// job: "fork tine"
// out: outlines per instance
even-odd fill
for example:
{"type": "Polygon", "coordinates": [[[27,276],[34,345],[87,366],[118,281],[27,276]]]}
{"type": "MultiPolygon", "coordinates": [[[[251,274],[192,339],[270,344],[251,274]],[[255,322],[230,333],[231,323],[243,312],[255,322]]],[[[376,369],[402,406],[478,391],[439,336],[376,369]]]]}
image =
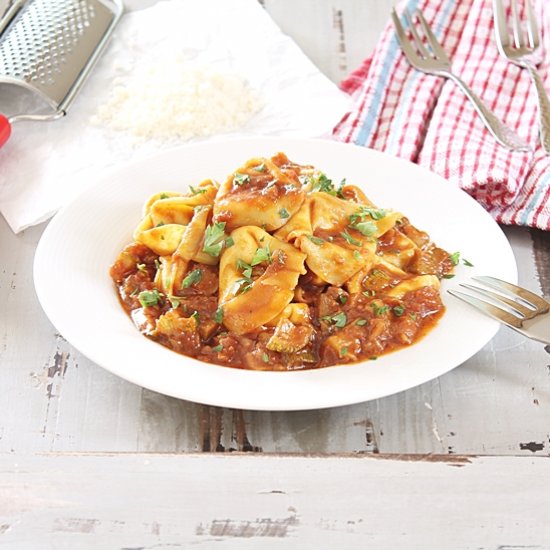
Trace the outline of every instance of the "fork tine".
{"type": "Polygon", "coordinates": [[[450,64],[450,61],[445,51],[441,46],[433,32],[425,19],[421,10],[417,10],[416,14],[420,22],[425,35],[436,57],[441,59],[450,64]]]}
{"type": "Polygon", "coordinates": [[[497,35],[497,41],[501,46],[503,48],[509,46],[509,36],[507,24],[506,13],[503,5],[502,0],[493,0],[493,8],[495,28],[497,35]]]}
{"type": "Polygon", "coordinates": [[[527,29],[529,43],[530,47],[535,49],[539,47],[540,43],[539,33],[538,28],[537,22],[534,13],[531,0],[526,0],[527,29]]]}
{"type": "Polygon", "coordinates": [[[538,315],[538,310],[524,306],[516,301],[505,296],[491,291],[468,284],[460,283],[460,286],[474,291],[484,296],[494,300],[498,303],[503,303],[521,315],[526,319],[534,317],[538,315]]]}
{"type": "Polygon", "coordinates": [[[450,294],[468,303],[496,320],[516,329],[521,328],[521,320],[514,315],[504,310],[482,300],[461,292],[452,290],[447,290],[450,294]]]}
{"type": "Polygon", "coordinates": [[[515,45],[517,48],[521,48],[525,45],[523,37],[523,32],[521,27],[521,23],[517,4],[517,0],[511,0],[511,13],[513,33],[515,45]]]}
{"type": "Polygon", "coordinates": [[[409,11],[405,8],[404,14],[417,47],[421,55],[425,58],[431,57],[431,55],[427,48],[424,45],[423,41],[418,32],[409,11]]]}
{"type": "Polygon", "coordinates": [[[511,296],[519,297],[527,303],[530,304],[537,309],[540,314],[550,310],[550,302],[539,296],[523,288],[490,276],[474,276],[472,279],[499,290],[506,292],[511,296]]]}
{"type": "Polygon", "coordinates": [[[413,66],[417,63],[420,59],[408,38],[404,28],[394,7],[392,9],[391,15],[398,40],[400,44],[402,50],[409,61],[413,66]]]}

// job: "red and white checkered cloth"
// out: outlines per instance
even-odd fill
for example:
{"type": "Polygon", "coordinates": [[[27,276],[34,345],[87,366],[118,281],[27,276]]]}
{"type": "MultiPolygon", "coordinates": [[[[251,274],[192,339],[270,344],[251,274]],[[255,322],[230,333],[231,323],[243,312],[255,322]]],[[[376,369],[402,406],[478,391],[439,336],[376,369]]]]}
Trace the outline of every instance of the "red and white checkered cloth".
{"type": "MultiPolygon", "coordinates": [[[[478,200],[499,223],[525,225],[550,230],[550,155],[545,155],[541,148],[538,133],[537,97],[528,72],[512,64],[499,55],[495,41],[491,0],[408,0],[397,8],[399,14],[406,6],[411,13],[420,8],[452,60],[453,71],[465,81],[503,122],[512,128],[534,148],[532,152],[510,152],[495,141],[461,90],[452,81],[422,73],[412,68],[400,50],[391,21],[387,25],[373,54],[342,83],[342,89],[353,96],[353,109],[334,130],[334,137],[338,140],[355,143],[393,154],[424,166],[454,182],[478,200]]],[[[540,63],[538,70],[550,92],[550,0],[532,0],[542,34],[540,63]]]]}

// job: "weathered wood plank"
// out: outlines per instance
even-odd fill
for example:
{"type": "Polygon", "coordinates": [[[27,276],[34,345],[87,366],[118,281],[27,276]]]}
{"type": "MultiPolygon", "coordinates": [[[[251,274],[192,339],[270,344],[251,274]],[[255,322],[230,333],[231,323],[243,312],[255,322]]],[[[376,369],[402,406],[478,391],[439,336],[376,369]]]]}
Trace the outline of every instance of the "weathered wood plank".
{"type": "Polygon", "coordinates": [[[183,548],[317,548],[376,549],[414,548],[477,549],[550,548],[550,458],[405,457],[401,459],[288,457],[197,455],[50,455],[34,456],[0,456],[0,547],[16,550],[71,550],[78,548],[134,550],[183,548]]]}

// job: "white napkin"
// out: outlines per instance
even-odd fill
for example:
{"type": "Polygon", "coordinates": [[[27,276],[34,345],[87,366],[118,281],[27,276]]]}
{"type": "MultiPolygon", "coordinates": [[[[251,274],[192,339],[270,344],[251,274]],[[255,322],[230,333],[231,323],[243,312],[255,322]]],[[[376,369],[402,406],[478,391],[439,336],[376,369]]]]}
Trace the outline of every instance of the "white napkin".
{"type": "Polygon", "coordinates": [[[208,138],[216,139],[246,135],[280,135],[306,137],[326,136],[348,110],[348,98],[315,67],[292,40],[283,34],[256,0],[173,0],[161,2],[149,8],[124,15],[108,47],[66,117],[57,121],[15,123],[11,138],[0,152],[0,210],[15,233],[46,220],[68,200],[93,182],[99,170],[151,155],[160,150],[190,142],[173,140],[163,141],[136,142],[104,126],[94,127],[90,122],[100,106],[107,102],[113,85],[117,78],[159,63],[168,64],[179,55],[191,60],[196,67],[202,65],[243,76],[266,104],[240,131],[208,138]]]}

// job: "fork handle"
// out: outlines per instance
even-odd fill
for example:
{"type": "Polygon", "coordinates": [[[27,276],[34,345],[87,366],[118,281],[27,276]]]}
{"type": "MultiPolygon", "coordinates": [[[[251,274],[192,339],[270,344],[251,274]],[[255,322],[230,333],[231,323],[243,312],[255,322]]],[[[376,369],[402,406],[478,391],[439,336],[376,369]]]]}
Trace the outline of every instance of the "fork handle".
{"type": "Polygon", "coordinates": [[[530,63],[525,63],[525,67],[527,68],[535,86],[537,94],[539,106],[539,116],[540,138],[543,149],[546,153],[550,153],[550,101],[544,87],[543,82],[534,65],[530,63]]]}
{"type": "Polygon", "coordinates": [[[530,148],[528,144],[507,126],[502,123],[481,101],[479,97],[457,76],[449,72],[444,75],[453,80],[462,90],[474,106],[487,128],[499,143],[509,149],[516,151],[529,151],[530,148]]]}

